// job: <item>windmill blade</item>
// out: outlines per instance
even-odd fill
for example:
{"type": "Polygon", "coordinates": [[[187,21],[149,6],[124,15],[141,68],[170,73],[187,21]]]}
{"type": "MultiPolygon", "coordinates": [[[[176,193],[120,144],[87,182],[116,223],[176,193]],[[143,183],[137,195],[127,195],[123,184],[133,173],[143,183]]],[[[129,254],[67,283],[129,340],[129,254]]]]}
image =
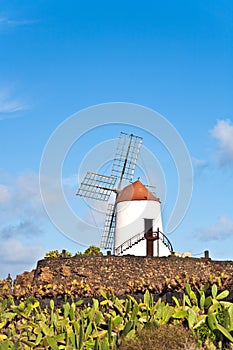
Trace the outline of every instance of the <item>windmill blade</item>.
{"type": "Polygon", "coordinates": [[[123,179],[131,181],[133,178],[136,165],[138,157],[142,143],[142,137],[131,134],[130,135],[126,133],[121,132],[120,135],[116,152],[112,168],[112,172],[111,176],[120,177],[119,188],[123,179]]]}
{"type": "Polygon", "coordinates": [[[111,249],[112,251],[114,244],[114,239],[116,224],[116,208],[115,204],[113,204],[109,203],[108,205],[106,214],[105,219],[104,227],[102,232],[102,236],[101,240],[100,247],[104,249],[111,249]]]}
{"type": "Polygon", "coordinates": [[[82,182],[80,187],[77,192],[77,195],[93,199],[101,200],[106,201],[108,200],[111,193],[114,188],[116,181],[116,177],[108,176],[103,175],[90,172],[87,172],[86,176],[82,182]]]}

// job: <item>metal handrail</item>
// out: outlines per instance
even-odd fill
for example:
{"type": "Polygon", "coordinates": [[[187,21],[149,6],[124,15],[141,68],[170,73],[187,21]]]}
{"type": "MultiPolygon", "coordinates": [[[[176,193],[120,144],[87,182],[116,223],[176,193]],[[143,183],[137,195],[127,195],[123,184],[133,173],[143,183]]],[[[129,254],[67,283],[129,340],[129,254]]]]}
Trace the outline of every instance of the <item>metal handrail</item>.
{"type": "MultiPolygon", "coordinates": [[[[146,239],[145,235],[145,231],[142,232],[137,234],[131,238],[127,240],[115,249],[115,254],[118,255],[122,253],[140,241],[146,239]]],[[[157,239],[160,239],[168,248],[170,252],[173,252],[173,248],[171,243],[167,236],[159,230],[152,232],[152,237],[157,237],[157,239]]]]}

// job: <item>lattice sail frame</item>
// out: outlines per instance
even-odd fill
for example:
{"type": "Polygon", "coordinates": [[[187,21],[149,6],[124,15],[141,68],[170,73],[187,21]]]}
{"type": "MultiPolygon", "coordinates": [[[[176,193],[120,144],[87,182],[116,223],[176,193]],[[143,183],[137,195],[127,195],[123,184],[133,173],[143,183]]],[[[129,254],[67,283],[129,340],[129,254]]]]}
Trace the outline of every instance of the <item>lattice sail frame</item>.
{"type": "Polygon", "coordinates": [[[116,215],[115,204],[109,203],[107,209],[105,219],[104,227],[102,232],[102,236],[100,246],[100,248],[107,249],[112,249],[114,245],[114,240],[116,224],[116,215]]]}
{"type": "MultiPolygon", "coordinates": [[[[121,131],[118,143],[117,148],[112,167],[111,177],[91,172],[88,172],[82,182],[80,187],[77,192],[77,195],[93,199],[107,201],[114,190],[116,191],[115,185],[117,180],[119,180],[118,186],[118,190],[120,190],[122,184],[122,180],[132,181],[134,174],[142,142],[142,137],[122,132],[121,131]]],[[[101,240],[100,247],[104,249],[113,249],[114,245],[116,222],[116,204],[109,203],[107,209],[103,231],[101,240]]]]}
{"type": "Polygon", "coordinates": [[[120,177],[121,181],[122,179],[132,181],[141,146],[142,144],[142,137],[137,136],[132,134],[128,134],[121,131],[120,135],[115,156],[112,168],[111,176],[116,177],[120,177]]]}
{"type": "Polygon", "coordinates": [[[111,193],[114,188],[117,178],[116,177],[108,176],[103,175],[91,172],[87,172],[86,176],[82,182],[80,187],[77,192],[77,195],[93,199],[106,201],[108,200],[111,193]]]}

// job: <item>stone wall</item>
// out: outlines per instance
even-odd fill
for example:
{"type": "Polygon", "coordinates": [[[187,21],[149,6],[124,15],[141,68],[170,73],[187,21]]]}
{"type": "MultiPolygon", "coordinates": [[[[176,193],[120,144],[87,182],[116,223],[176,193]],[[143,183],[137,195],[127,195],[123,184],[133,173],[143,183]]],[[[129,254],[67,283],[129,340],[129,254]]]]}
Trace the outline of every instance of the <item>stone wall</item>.
{"type": "Polygon", "coordinates": [[[47,259],[39,261],[36,268],[32,284],[34,285],[55,284],[57,285],[69,283],[74,280],[81,281],[88,284],[93,291],[93,294],[100,289],[112,289],[116,295],[122,295],[131,291],[133,286],[136,287],[142,284],[152,286],[159,293],[163,293],[165,287],[166,291],[170,288],[179,289],[179,279],[188,282],[190,280],[205,283],[212,276],[213,281],[216,276],[223,276],[225,283],[224,287],[233,288],[233,261],[213,261],[210,259],[201,258],[155,257],[151,258],[147,257],[123,256],[119,257],[115,256],[76,256],[71,258],[47,259]]]}

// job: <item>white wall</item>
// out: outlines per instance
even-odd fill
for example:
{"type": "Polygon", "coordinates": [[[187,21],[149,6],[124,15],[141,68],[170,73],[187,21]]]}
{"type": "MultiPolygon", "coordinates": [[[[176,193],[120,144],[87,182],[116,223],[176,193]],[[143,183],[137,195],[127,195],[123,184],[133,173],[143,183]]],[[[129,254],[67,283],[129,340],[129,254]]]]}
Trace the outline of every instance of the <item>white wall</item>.
{"type": "MultiPolygon", "coordinates": [[[[144,219],[153,219],[153,231],[156,231],[158,227],[160,231],[163,232],[160,203],[158,201],[138,200],[134,200],[132,201],[125,201],[117,203],[116,214],[116,222],[115,245],[115,249],[126,241],[131,238],[137,234],[144,233],[144,219]]],[[[144,240],[123,252],[123,255],[130,254],[140,256],[146,256],[146,240],[144,240]]],[[[159,240],[159,256],[168,256],[170,253],[169,249],[165,246],[161,240],[159,240]]],[[[157,240],[154,243],[154,255],[157,256],[157,240]]]]}

